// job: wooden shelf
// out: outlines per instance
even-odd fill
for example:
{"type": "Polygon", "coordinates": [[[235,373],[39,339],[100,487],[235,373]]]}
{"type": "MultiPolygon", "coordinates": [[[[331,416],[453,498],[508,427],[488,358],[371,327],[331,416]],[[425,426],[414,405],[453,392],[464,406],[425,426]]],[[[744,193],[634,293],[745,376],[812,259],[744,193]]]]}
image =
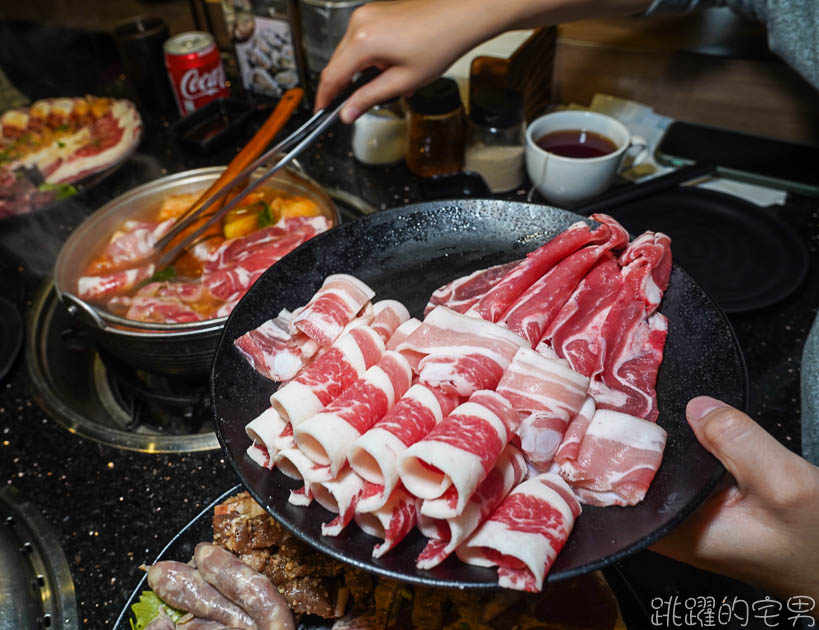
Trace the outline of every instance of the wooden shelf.
{"type": "Polygon", "coordinates": [[[819,144],[819,92],[768,50],[763,26],[737,17],[728,10],[709,10],[700,14],[671,18],[622,18],[606,20],[588,20],[559,26],[553,77],[553,98],[556,102],[588,104],[595,93],[605,93],[651,105],[658,113],[676,118],[807,143],[819,144]]]}

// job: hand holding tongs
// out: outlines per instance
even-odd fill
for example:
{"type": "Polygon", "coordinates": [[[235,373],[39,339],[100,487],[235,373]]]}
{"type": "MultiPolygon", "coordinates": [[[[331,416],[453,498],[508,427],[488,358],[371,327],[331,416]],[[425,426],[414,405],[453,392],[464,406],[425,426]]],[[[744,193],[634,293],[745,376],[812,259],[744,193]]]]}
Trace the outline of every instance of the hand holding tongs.
{"type": "Polygon", "coordinates": [[[238,206],[243,199],[258,188],[275,173],[295,158],[322,133],[337,120],[341,110],[352,93],[379,74],[379,69],[369,68],[360,73],[352,83],[345,89],[326,107],[317,112],[299,128],[247,166],[235,177],[213,192],[219,182],[210,188],[188,213],[181,218],[168,233],[155,244],[155,249],[162,253],[157,262],[157,268],[162,268],[171,263],[204,232],[228,212],[238,206]],[[221,207],[197,228],[165,252],[164,250],[176,237],[195,222],[198,218],[238,185],[245,183],[261,165],[283,151],[288,151],[277,162],[226,204],[221,207]]]}

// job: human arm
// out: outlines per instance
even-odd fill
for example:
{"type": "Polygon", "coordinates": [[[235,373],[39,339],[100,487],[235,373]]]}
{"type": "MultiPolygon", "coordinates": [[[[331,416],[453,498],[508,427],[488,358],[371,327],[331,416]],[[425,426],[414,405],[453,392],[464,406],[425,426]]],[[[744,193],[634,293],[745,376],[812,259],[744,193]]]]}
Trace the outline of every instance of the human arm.
{"type": "Polygon", "coordinates": [[[508,30],[529,28],[571,21],[583,18],[638,14],[646,9],[651,0],[479,0],[395,0],[365,4],[352,14],[346,32],[322,74],[316,98],[316,109],[326,106],[340,89],[349,83],[355,73],[370,66],[380,67],[381,75],[355,92],[341,114],[342,121],[349,123],[374,104],[411,91],[429,82],[441,74],[457,59],[478,44],[508,30]]]}
{"type": "Polygon", "coordinates": [[[819,603],[819,469],[787,449],[745,414],[712,398],[699,396],[688,403],[686,414],[689,424],[703,446],[721,461],[733,478],[731,484],[716,493],[678,528],[654,545],[653,550],[678,560],[741,580],[786,598],[798,595],[810,596],[819,603]]]}

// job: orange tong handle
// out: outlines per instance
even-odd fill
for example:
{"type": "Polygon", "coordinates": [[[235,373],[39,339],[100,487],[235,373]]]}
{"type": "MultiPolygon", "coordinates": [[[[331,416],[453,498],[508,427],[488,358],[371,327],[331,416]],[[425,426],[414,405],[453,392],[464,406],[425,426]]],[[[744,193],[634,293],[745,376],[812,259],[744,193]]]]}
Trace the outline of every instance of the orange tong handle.
{"type": "Polygon", "coordinates": [[[304,91],[300,88],[294,88],[285,92],[274,110],[256,134],[248,143],[233,159],[220,179],[232,178],[247,167],[263,152],[270,142],[287,122],[303,98],[304,91]]]}
{"type": "MultiPolygon", "coordinates": [[[[258,158],[289,119],[303,98],[304,91],[300,88],[292,88],[285,93],[266,121],[252,138],[231,161],[223,173],[216,180],[176,222],[181,221],[192,214],[200,207],[215,193],[258,158]]],[[[199,218],[173,239],[168,245],[168,248],[179,242],[196,229],[208,218],[208,214],[199,218]]],[[[216,202],[209,210],[211,214],[219,210],[235,193],[229,193],[216,202]]],[[[217,224],[205,234],[218,234],[221,230],[217,224]]]]}
{"type": "MultiPolygon", "coordinates": [[[[185,215],[192,213],[197,209],[225,184],[231,180],[253,162],[266,149],[270,142],[288,121],[302,100],[304,92],[302,88],[294,88],[285,92],[275,108],[263,125],[253,137],[231,161],[223,173],[197,200],[185,215]]],[[[225,203],[225,197],[212,208],[214,212],[225,203]]]]}

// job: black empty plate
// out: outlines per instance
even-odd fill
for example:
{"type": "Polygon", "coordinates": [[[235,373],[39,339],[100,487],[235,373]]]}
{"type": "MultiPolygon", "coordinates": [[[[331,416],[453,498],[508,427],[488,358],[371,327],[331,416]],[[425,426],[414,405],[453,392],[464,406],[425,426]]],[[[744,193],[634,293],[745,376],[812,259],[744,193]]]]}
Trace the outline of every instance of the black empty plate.
{"type": "MultiPolygon", "coordinates": [[[[305,303],[330,273],[351,273],[370,285],[379,299],[400,299],[414,316],[421,316],[430,293],[443,284],[474,270],[520,258],[582,217],[557,208],[498,200],[469,199],[425,203],[379,212],[316,236],[271,267],[247,292],[228,319],[213,365],[211,387],[217,435],[228,459],[242,482],[261,505],[300,538],[329,555],[381,575],[430,586],[484,588],[497,585],[496,570],[465,565],[453,557],[428,572],[415,568],[415,560],[427,541],[416,530],[382,559],[370,557],[375,540],[352,523],[337,537],[321,536],[321,523],[333,516],[314,502],[308,509],[288,504],[289,490],[301,485],[278,472],[259,468],[245,453],[250,443],[244,426],[268,407],[275,385],[257,373],[233,346],[234,339],[285,309],[305,303]]],[[[549,580],[564,579],[603,567],[656,541],[704,501],[723,473],[721,465],[697,441],[685,419],[685,405],[694,395],[713,395],[740,409],[747,402],[747,377],[741,352],[726,317],[696,282],[676,265],[660,309],[669,321],[669,333],[657,384],[660,425],[669,433],[664,460],[643,502],[634,507],[586,508],[551,570],[549,580]]]]}
{"type": "Polygon", "coordinates": [[[685,269],[727,313],[745,312],[769,306],[790,295],[803,281],[808,269],[808,258],[805,245],[793,230],[770,211],[733,196],[710,190],[683,187],[661,193],[611,209],[607,213],[615,217],[634,235],[649,230],[664,232],[671,237],[674,261],[685,269]]]}

